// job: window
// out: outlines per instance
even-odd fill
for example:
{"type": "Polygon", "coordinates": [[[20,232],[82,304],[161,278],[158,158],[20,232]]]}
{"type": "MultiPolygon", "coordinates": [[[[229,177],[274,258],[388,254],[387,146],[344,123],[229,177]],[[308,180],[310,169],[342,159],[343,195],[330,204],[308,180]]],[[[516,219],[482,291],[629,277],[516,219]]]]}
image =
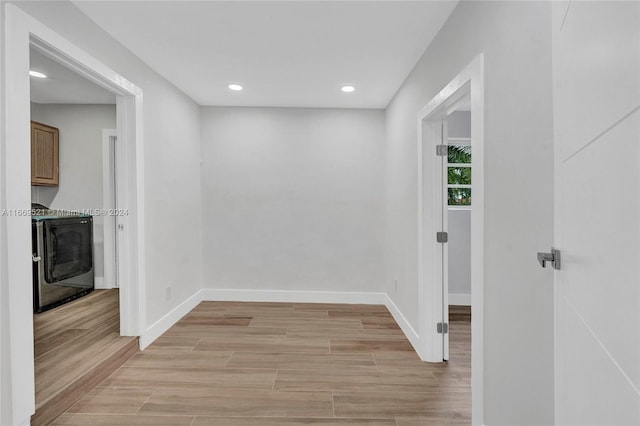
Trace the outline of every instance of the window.
{"type": "Polygon", "coordinates": [[[471,206],[471,147],[468,143],[449,143],[448,148],[448,162],[447,166],[448,174],[448,206],[471,206]]]}

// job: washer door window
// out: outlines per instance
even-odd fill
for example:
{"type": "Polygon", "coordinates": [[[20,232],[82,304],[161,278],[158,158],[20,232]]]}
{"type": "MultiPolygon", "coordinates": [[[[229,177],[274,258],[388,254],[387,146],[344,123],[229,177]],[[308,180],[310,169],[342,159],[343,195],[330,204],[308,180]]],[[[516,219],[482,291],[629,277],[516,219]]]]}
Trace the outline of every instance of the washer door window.
{"type": "Polygon", "coordinates": [[[44,268],[46,282],[53,283],[89,272],[93,268],[92,249],[92,224],[90,219],[71,218],[65,219],[45,221],[44,225],[45,263],[44,268]]]}

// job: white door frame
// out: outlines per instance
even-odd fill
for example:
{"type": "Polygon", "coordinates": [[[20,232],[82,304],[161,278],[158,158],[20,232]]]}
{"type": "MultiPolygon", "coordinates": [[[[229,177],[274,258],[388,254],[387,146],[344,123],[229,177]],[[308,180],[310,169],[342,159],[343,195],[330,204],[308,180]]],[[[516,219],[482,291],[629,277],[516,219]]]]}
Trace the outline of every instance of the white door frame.
{"type": "Polygon", "coordinates": [[[440,244],[436,242],[436,233],[441,225],[441,218],[437,209],[442,207],[439,199],[442,184],[436,176],[439,158],[435,154],[435,145],[440,143],[441,126],[437,126],[439,114],[443,115],[463,96],[470,94],[471,104],[472,179],[473,208],[471,212],[471,256],[472,342],[472,424],[477,425],[483,424],[484,352],[483,338],[484,316],[484,129],[484,56],[480,54],[439,92],[418,114],[417,120],[418,136],[418,250],[419,310],[419,342],[418,353],[423,361],[441,362],[443,358],[442,337],[436,330],[437,323],[442,321],[442,279],[443,267],[442,250],[437,250],[440,244]]]}
{"type": "Polygon", "coordinates": [[[116,248],[116,237],[115,239],[117,215],[121,212],[116,210],[117,202],[114,203],[114,195],[117,196],[114,182],[115,174],[119,173],[116,171],[117,163],[114,153],[114,147],[112,145],[117,138],[117,129],[103,129],[102,132],[103,192],[103,208],[108,214],[104,217],[103,228],[104,270],[104,275],[103,288],[109,289],[117,287],[116,248]]]}
{"type": "MultiPolygon", "coordinates": [[[[122,169],[124,176],[120,176],[127,184],[118,195],[121,206],[128,209],[129,215],[121,217],[123,228],[123,269],[120,296],[121,335],[139,336],[145,328],[145,247],[143,215],[144,209],[144,188],[142,110],[142,90],[13,4],[5,4],[5,64],[4,73],[5,102],[3,106],[5,133],[0,148],[4,182],[1,189],[4,196],[2,209],[19,212],[30,208],[30,133],[29,129],[30,107],[29,49],[35,48],[93,82],[117,95],[118,139],[126,149],[126,165],[122,169]]],[[[3,359],[11,373],[10,377],[2,376],[10,395],[3,395],[3,400],[12,402],[9,416],[13,424],[27,424],[35,409],[32,297],[31,225],[29,215],[9,215],[0,222],[7,245],[0,260],[2,269],[0,286],[7,289],[7,299],[2,303],[9,310],[2,319],[8,319],[8,344],[9,360],[3,359]]]]}

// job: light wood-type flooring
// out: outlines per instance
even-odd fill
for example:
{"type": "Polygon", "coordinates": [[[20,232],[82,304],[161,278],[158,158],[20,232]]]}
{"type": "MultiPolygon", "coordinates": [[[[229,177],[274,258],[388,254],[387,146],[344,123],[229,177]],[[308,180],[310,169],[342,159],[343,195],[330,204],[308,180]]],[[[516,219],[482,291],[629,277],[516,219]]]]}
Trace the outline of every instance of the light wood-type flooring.
{"type": "Polygon", "coordinates": [[[216,302],[203,302],[145,350],[135,355],[55,421],[54,425],[122,425],[247,426],[304,425],[327,426],[347,425],[390,426],[469,425],[471,414],[470,373],[470,323],[466,316],[450,322],[450,362],[433,364],[421,362],[385,307],[372,305],[216,302]]]}
{"type": "Polygon", "coordinates": [[[137,338],[119,336],[119,316],[118,289],[114,290],[98,290],[71,302],[40,314],[34,314],[35,396],[36,412],[31,421],[33,426],[48,424],[72,405],[87,392],[103,381],[125,361],[138,352],[137,338]]]}

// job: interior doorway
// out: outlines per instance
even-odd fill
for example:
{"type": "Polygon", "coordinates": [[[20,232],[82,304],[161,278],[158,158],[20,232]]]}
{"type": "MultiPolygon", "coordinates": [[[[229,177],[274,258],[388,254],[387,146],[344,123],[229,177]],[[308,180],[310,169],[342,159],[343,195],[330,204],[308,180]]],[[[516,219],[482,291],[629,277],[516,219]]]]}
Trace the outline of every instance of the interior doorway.
{"type": "MultiPolygon", "coordinates": [[[[449,357],[450,254],[450,229],[449,204],[458,209],[464,208],[469,214],[469,294],[464,297],[474,311],[471,320],[472,346],[472,424],[480,424],[483,418],[483,353],[484,221],[483,214],[484,192],[484,161],[483,58],[481,54],[445,86],[418,114],[418,216],[419,242],[418,246],[419,268],[419,354],[422,360],[432,362],[446,361],[449,357]],[[468,135],[452,134],[454,117],[467,117],[468,135]],[[473,209],[469,206],[473,194],[473,209]]],[[[454,303],[462,302],[460,295],[456,295],[454,303]]]]}
{"type": "Polygon", "coordinates": [[[44,242],[34,247],[34,283],[34,307],[38,303],[33,319],[34,349],[35,414],[31,418],[32,425],[47,424],[73,403],[73,397],[84,390],[83,383],[99,379],[110,372],[112,363],[136,343],[134,338],[120,335],[120,313],[119,292],[115,287],[118,267],[115,253],[120,242],[116,239],[117,219],[124,211],[117,210],[116,180],[123,174],[115,157],[115,142],[117,135],[117,118],[116,95],[92,82],[49,56],[38,47],[30,45],[30,107],[32,127],[46,126],[55,130],[55,159],[47,155],[47,148],[32,131],[31,152],[32,168],[31,201],[41,216],[32,219],[40,241],[55,241],[43,252],[44,242]],[[54,170],[55,184],[42,185],[41,179],[33,179],[34,161],[38,168],[54,170]],[[78,227],[65,231],[73,220],[86,224],[80,233],[78,227]],[[63,272],[65,280],[56,278],[63,272]],[[55,274],[43,272],[53,270],[55,274]]]}
{"type": "Polygon", "coordinates": [[[104,261],[105,265],[104,270],[104,288],[119,288],[118,278],[117,215],[121,212],[118,210],[117,193],[117,175],[116,168],[119,163],[117,156],[117,129],[103,129],[102,134],[103,188],[103,204],[104,208],[108,213],[104,219],[104,261]]]}
{"type": "MultiPolygon", "coordinates": [[[[122,76],[83,51],[14,5],[8,4],[5,9],[6,33],[4,38],[5,60],[4,87],[8,87],[5,98],[5,134],[2,142],[3,160],[3,175],[8,178],[3,181],[4,207],[18,211],[30,211],[30,131],[29,127],[30,109],[29,50],[34,48],[96,84],[116,95],[118,139],[124,148],[123,185],[118,194],[119,204],[129,212],[123,219],[121,254],[119,258],[120,298],[120,335],[139,336],[145,328],[145,314],[144,225],[143,221],[144,201],[142,118],[142,91],[122,76]]],[[[6,249],[1,260],[3,273],[0,278],[8,296],[2,304],[7,307],[6,318],[12,319],[8,324],[7,367],[12,373],[4,384],[8,401],[12,401],[10,418],[5,419],[12,424],[27,424],[35,408],[33,337],[33,301],[32,288],[23,284],[32,282],[32,258],[26,255],[31,252],[31,223],[29,215],[11,215],[1,222],[2,234],[6,236],[6,249]]]]}

